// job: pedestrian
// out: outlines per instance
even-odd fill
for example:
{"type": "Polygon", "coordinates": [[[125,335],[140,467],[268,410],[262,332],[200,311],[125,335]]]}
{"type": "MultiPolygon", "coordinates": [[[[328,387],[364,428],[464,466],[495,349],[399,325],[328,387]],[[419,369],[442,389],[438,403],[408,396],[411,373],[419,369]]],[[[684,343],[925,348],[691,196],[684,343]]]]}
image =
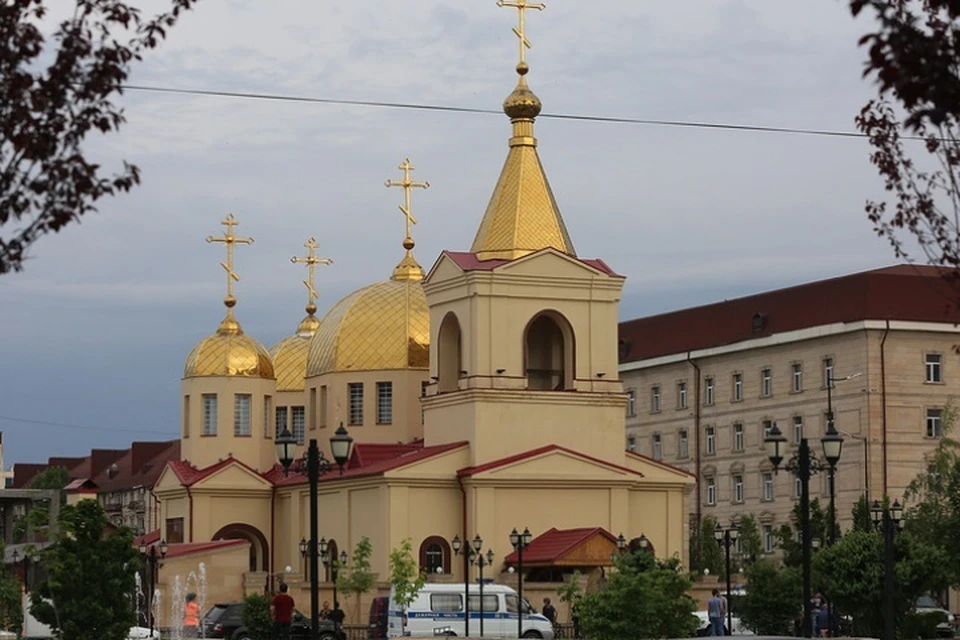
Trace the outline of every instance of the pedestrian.
{"type": "Polygon", "coordinates": [[[331,612],[329,601],[324,601],[321,608],[320,613],[320,619],[329,619],[331,612]]]}
{"type": "Polygon", "coordinates": [[[542,613],[549,621],[554,629],[556,629],[557,621],[557,612],[554,606],[553,606],[549,597],[545,597],[543,600],[543,608],[542,613]]]}
{"type": "Polygon", "coordinates": [[[725,604],[717,589],[712,589],[712,596],[707,603],[708,615],[711,631],[710,636],[725,636],[723,620],[725,615],[725,604]]]}
{"type": "Polygon", "coordinates": [[[338,601],[334,601],[334,607],[328,618],[334,622],[334,627],[338,637],[343,637],[340,631],[345,617],[343,610],[341,609],[338,601]]]}
{"type": "Polygon", "coordinates": [[[829,608],[823,603],[816,615],[816,624],[817,634],[821,637],[828,637],[830,634],[829,608]]]}
{"type": "Polygon", "coordinates": [[[183,622],[183,638],[199,638],[199,633],[200,615],[199,604],[196,599],[197,597],[195,593],[191,592],[186,594],[183,622]]]}
{"type": "Polygon", "coordinates": [[[273,598],[270,608],[271,615],[274,621],[273,630],[273,640],[290,640],[291,622],[295,604],[294,600],[288,593],[288,584],[281,582],[279,586],[280,592],[273,598]]]}

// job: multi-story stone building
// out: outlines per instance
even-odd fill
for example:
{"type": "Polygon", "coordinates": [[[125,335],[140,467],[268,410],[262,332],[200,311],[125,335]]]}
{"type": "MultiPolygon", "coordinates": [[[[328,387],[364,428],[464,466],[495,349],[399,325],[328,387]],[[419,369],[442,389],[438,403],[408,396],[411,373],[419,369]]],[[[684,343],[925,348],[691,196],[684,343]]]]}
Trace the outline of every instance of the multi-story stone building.
{"type": "MultiPolygon", "coordinates": [[[[822,458],[821,442],[830,395],[837,427],[846,440],[836,476],[837,510],[842,529],[850,524],[852,506],[862,494],[873,500],[885,495],[902,500],[905,488],[922,468],[924,458],[935,446],[944,429],[945,408],[960,390],[960,362],[956,353],[960,335],[957,293],[935,268],[902,265],[850,275],[621,323],[620,328],[620,371],[629,399],[626,435],[628,448],[693,472],[698,478],[698,493],[690,502],[693,521],[709,515],[724,523],[744,512],[757,516],[766,550],[773,551],[775,527],[786,522],[801,490],[791,473],[775,473],[763,447],[764,435],[775,423],[795,448],[802,436],[822,458]],[[828,393],[828,379],[835,381],[828,393]]],[[[810,495],[825,504],[829,495],[828,479],[821,474],[811,480],[810,495]]]]}

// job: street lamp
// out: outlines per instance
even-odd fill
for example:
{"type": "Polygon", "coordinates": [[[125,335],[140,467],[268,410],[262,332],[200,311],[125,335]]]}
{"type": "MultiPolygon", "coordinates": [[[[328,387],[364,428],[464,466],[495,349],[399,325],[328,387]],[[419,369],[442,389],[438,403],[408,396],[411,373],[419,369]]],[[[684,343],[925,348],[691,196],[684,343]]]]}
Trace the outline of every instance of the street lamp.
{"type": "MultiPolygon", "coordinates": [[[[452,541],[452,547],[455,555],[459,555],[463,554],[464,558],[464,637],[469,637],[469,623],[470,615],[469,598],[470,566],[472,563],[472,559],[475,554],[473,547],[468,540],[465,545],[457,534],[452,541]]],[[[478,535],[475,540],[480,539],[480,546],[482,546],[482,540],[478,535]]]]}
{"type": "Polygon", "coordinates": [[[484,614],[483,591],[484,582],[483,575],[483,567],[492,565],[494,561],[494,553],[492,549],[488,550],[485,556],[479,549],[482,545],[482,541],[479,536],[476,536],[473,543],[475,553],[470,561],[477,563],[479,574],[479,609],[480,623],[479,627],[481,639],[484,635],[484,614]]]}
{"type": "Polygon", "coordinates": [[[731,570],[731,548],[734,547],[739,535],[739,528],[735,523],[731,523],[730,527],[724,529],[718,522],[714,531],[714,536],[716,541],[725,552],[726,571],[727,629],[729,634],[733,633],[732,617],[731,570]]]}
{"type": "MultiPolygon", "coordinates": [[[[810,528],[810,509],[809,486],[810,477],[824,469],[824,465],[810,449],[808,439],[804,437],[800,441],[798,449],[786,464],[785,469],[795,475],[801,481],[800,514],[800,531],[802,539],[803,597],[804,615],[802,623],[803,637],[812,637],[811,571],[812,538],[810,528]]],[[[787,440],[775,422],[764,439],[767,454],[777,473],[784,459],[787,448],[787,440]]],[[[835,467],[839,460],[842,448],[843,438],[834,430],[831,434],[829,429],[821,439],[825,459],[835,467]]]]}
{"type": "Polygon", "coordinates": [[[895,501],[889,508],[882,507],[878,501],[874,501],[871,507],[871,517],[875,527],[883,534],[884,552],[883,611],[884,615],[884,628],[882,640],[895,640],[896,634],[895,589],[895,568],[894,535],[902,524],[903,510],[899,502],[895,501]]]}
{"type": "MultiPolygon", "coordinates": [[[[319,592],[318,485],[320,476],[331,471],[332,465],[321,453],[316,439],[310,439],[306,455],[295,460],[294,457],[298,441],[285,426],[283,432],[274,440],[278,458],[286,476],[292,466],[299,473],[306,471],[308,476],[310,496],[310,533],[311,537],[307,543],[310,559],[309,567],[311,614],[311,640],[319,640],[319,592]]],[[[341,475],[352,450],[353,441],[342,423],[330,439],[330,448],[336,464],[341,475]]]]}
{"type": "Polygon", "coordinates": [[[526,527],[521,535],[515,527],[511,532],[509,537],[511,544],[517,552],[518,558],[518,638],[521,638],[523,634],[523,552],[530,544],[532,540],[532,534],[526,527]]]}
{"type": "Polygon", "coordinates": [[[309,553],[309,543],[305,538],[301,538],[301,540],[298,545],[301,556],[305,564],[304,569],[305,579],[309,578],[307,569],[306,565],[309,553]]]}
{"type": "MultiPolygon", "coordinates": [[[[338,601],[337,590],[337,581],[339,568],[346,565],[348,558],[346,551],[341,551],[339,557],[331,557],[329,553],[329,544],[323,537],[320,542],[320,554],[323,565],[329,570],[331,579],[333,584],[333,598],[335,609],[338,601]]],[[[339,625],[335,620],[335,630],[339,635],[339,625]]]]}
{"type": "Polygon", "coordinates": [[[162,566],[162,560],[166,555],[168,550],[168,546],[165,540],[161,540],[158,544],[153,544],[149,545],[145,542],[141,542],[139,546],[139,552],[143,555],[149,569],[150,578],[149,582],[150,586],[147,600],[147,604],[149,625],[149,637],[153,638],[154,622],[153,601],[156,585],[157,569],[162,566]]]}

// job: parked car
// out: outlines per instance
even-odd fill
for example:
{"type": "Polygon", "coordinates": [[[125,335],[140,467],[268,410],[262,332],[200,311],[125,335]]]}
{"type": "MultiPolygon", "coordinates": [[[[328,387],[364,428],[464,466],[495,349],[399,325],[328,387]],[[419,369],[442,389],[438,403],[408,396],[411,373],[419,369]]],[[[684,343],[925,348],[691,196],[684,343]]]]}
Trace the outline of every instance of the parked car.
{"type": "Polygon", "coordinates": [[[369,640],[382,640],[387,638],[387,634],[389,611],[389,596],[379,596],[372,599],[369,616],[369,640]]]}
{"type": "MultiPolygon", "coordinates": [[[[696,634],[697,637],[705,637],[711,635],[711,627],[707,611],[697,611],[692,614],[698,619],[699,625],[696,634]]],[[[733,634],[738,636],[755,635],[752,631],[743,625],[738,616],[732,615],[733,634]]],[[[724,631],[725,635],[731,635],[727,625],[726,617],[724,619],[724,631]]]]}
{"type": "Polygon", "coordinates": [[[951,613],[942,607],[935,599],[930,596],[921,596],[916,600],[914,612],[918,614],[935,613],[941,613],[944,617],[945,621],[937,625],[938,633],[942,638],[953,638],[955,634],[957,623],[956,617],[951,613]]]}
{"type": "MultiPolygon", "coordinates": [[[[204,629],[204,638],[228,640],[249,640],[250,636],[242,621],[243,602],[215,604],[205,615],[202,622],[204,629]]],[[[291,640],[310,640],[311,632],[311,620],[298,611],[294,611],[291,623],[291,640]]],[[[333,621],[321,619],[319,627],[319,640],[338,640],[333,621]]],[[[339,640],[345,640],[345,634],[341,631],[339,640]]]]}

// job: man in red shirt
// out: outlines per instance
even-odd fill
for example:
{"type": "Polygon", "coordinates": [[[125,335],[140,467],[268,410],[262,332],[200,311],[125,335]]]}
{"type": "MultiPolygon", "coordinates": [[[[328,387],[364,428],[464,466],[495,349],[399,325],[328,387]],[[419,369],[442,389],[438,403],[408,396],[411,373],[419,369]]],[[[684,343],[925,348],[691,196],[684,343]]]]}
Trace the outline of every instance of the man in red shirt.
{"type": "Polygon", "coordinates": [[[274,622],[274,629],[273,636],[274,640],[290,640],[291,624],[292,615],[295,604],[294,599],[287,592],[289,587],[285,582],[279,585],[280,592],[272,600],[270,609],[274,622]]]}

